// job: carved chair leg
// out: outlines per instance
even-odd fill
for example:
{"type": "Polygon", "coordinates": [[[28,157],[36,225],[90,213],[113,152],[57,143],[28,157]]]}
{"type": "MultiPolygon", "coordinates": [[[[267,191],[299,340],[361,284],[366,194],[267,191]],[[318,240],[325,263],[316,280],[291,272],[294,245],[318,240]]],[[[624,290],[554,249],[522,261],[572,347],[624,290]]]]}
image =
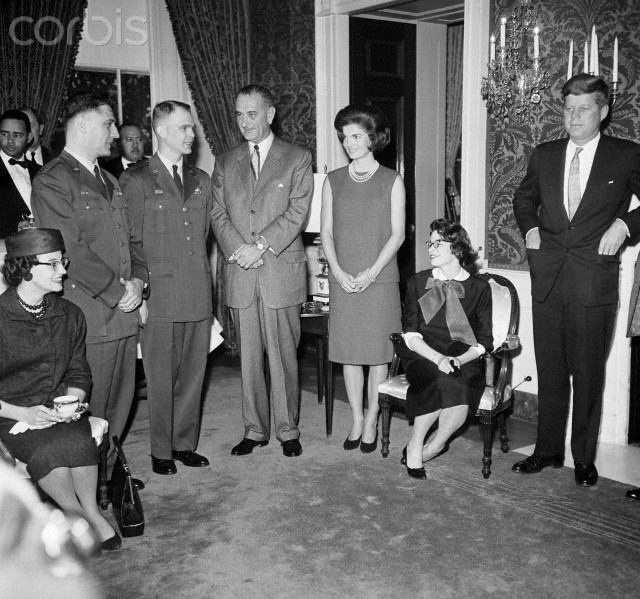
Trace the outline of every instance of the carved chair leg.
{"type": "Polygon", "coordinates": [[[110,445],[109,440],[106,434],[99,448],[98,480],[98,504],[102,510],[106,510],[110,503],[107,480],[107,458],[110,445]]]}
{"type": "Polygon", "coordinates": [[[480,431],[483,442],[483,453],[482,464],[483,462],[482,473],[484,478],[488,479],[491,473],[493,434],[493,423],[491,419],[489,419],[480,423],[480,431]]]}
{"type": "Polygon", "coordinates": [[[385,458],[389,455],[390,432],[390,404],[388,396],[385,394],[379,394],[379,406],[381,410],[382,424],[381,454],[385,458]]]}
{"type": "Polygon", "coordinates": [[[509,450],[509,448],[506,424],[505,413],[501,411],[498,415],[499,437],[501,444],[501,449],[503,453],[507,453],[509,450]]]}

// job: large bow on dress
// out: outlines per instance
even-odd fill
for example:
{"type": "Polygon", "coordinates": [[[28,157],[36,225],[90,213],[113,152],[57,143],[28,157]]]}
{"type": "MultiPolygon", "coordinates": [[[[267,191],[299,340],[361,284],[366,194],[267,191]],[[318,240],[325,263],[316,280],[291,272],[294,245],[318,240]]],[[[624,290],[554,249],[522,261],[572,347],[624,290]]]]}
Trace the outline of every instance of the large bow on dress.
{"type": "Polygon", "coordinates": [[[425,288],[428,292],[418,300],[426,323],[430,322],[444,304],[446,308],[446,321],[451,337],[455,341],[461,341],[471,346],[478,345],[477,341],[459,299],[465,297],[465,289],[461,282],[453,280],[440,280],[429,277],[425,288]]]}

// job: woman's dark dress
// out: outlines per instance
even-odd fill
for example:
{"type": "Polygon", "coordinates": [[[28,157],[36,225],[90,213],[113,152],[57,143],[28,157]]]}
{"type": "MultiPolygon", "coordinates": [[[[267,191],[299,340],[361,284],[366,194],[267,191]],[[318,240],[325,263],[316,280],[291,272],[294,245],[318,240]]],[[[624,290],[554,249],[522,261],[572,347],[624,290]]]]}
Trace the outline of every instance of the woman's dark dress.
{"type": "MultiPolygon", "coordinates": [[[[482,364],[478,358],[461,366],[459,377],[441,372],[434,363],[410,350],[401,358],[410,385],[407,394],[407,417],[412,418],[457,405],[467,405],[475,412],[485,386],[485,379],[482,364]]],[[[452,340],[446,321],[446,305],[442,306],[430,322],[426,323],[418,300],[426,293],[427,280],[433,275],[431,269],[417,273],[408,280],[402,329],[406,332],[419,332],[429,346],[443,355],[456,357],[466,352],[469,346],[462,342],[452,340]]],[[[478,342],[489,352],[493,349],[491,289],[488,283],[472,275],[461,283],[465,291],[465,297],[460,299],[460,303],[478,342]]]]}
{"type": "MultiPolygon", "coordinates": [[[[90,368],[85,358],[85,344],[86,324],[83,314],[78,307],[54,294],[48,294],[49,308],[40,321],[20,307],[15,288],[11,288],[0,296],[0,399],[13,405],[25,407],[44,405],[53,409],[53,398],[66,394],[69,386],[89,391],[91,384],[90,368]]],[[[98,465],[98,453],[87,416],[68,423],[59,423],[47,428],[30,430],[15,435],[8,433],[17,422],[0,416],[0,438],[15,458],[27,464],[27,471],[35,482],[56,468],[98,465]]]]}

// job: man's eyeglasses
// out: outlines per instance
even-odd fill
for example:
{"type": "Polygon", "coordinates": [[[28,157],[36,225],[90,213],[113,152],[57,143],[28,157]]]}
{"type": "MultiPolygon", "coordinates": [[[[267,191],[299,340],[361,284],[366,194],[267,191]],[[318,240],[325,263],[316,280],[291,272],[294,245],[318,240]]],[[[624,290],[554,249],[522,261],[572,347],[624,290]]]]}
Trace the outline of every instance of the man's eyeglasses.
{"type": "Polygon", "coordinates": [[[434,242],[429,241],[425,243],[428,249],[434,248],[437,249],[444,243],[451,243],[441,239],[439,239],[434,242]]]}
{"type": "Polygon", "coordinates": [[[37,265],[42,265],[51,266],[54,270],[61,266],[65,269],[67,268],[71,260],[67,258],[63,258],[60,260],[53,260],[49,262],[36,262],[37,265]]]}

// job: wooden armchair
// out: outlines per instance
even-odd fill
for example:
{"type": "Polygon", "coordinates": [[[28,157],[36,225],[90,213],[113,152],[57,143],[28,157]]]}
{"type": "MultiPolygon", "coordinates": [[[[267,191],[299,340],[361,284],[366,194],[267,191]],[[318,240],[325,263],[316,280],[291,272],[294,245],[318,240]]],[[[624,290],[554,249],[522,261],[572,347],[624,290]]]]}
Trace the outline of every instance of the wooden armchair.
{"type": "MultiPolygon", "coordinates": [[[[91,427],[92,436],[95,441],[99,451],[98,478],[97,499],[99,506],[105,511],[108,507],[109,503],[107,479],[107,456],[109,448],[109,442],[107,433],[108,429],[108,424],[106,420],[96,417],[90,416],[89,420],[91,427]]],[[[4,444],[0,440],[0,459],[14,467],[18,473],[24,478],[30,478],[26,468],[26,464],[14,458],[4,444]]]]}
{"type": "MultiPolygon", "coordinates": [[[[485,273],[478,276],[488,281],[491,287],[493,306],[492,312],[494,344],[495,349],[490,355],[484,355],[486,379],[486,386],[475,415],[479,419],[480,429],[484,447],[482,462],[482,473],[485,479],[490,477],[494,422],[498,423],[502,451],[506,453],[509,449],[505,418],[505,411],[512,405],[511,368],[511,355],[520,345],[517,330],[519,319],[519,302],[516,290],[512,283],[501,275],[485,273]]],[[[379,385],[379,404],[382,414],[382,456],[386,458],[389,453],[389,445],[391,406],[406,409],[406,396],[409,385],[404,374],[398,374],[400,363],[398,348],[405,345],[401,334],[393,333],[390,338],[396,350],[389,372],[388,378],[379,385]]]]}

